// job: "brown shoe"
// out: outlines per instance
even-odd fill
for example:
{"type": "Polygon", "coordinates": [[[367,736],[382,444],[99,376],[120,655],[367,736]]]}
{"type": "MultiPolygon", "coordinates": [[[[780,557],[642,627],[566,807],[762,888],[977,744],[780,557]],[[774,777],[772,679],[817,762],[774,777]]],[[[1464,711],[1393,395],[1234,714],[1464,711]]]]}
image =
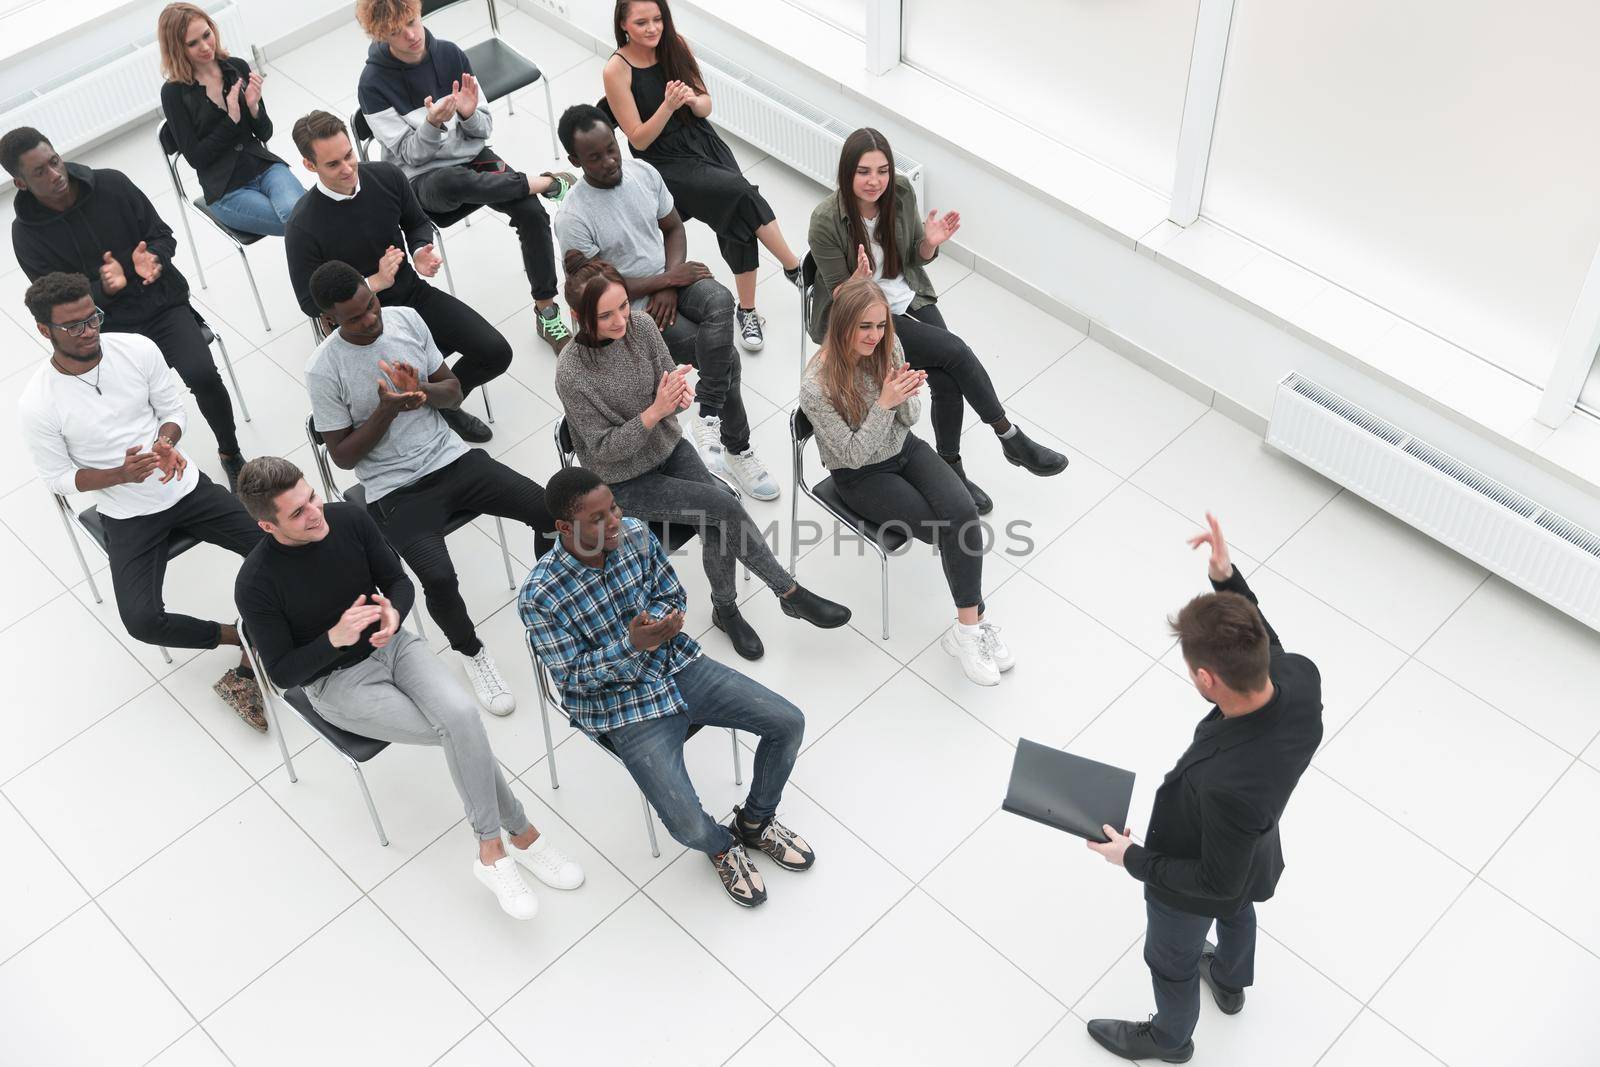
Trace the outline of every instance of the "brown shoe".
{"type": "Polygon", "coordinates": [[[257,731],[263,733],[268,732],[268,721],[265,714],[262,694],[254,677],[242,675],[237,668],[230,668],[212,687],[224,703],[234,710],[244,722],[257,731]]]}
{"type": "Polygon", "coordinates": [[[747,855],[743,845],[736,840],[726,851],[710,857],[712,865],[717,872],[726,893],[734,902],[744,907],[755,907],[764,902],[767,897],[762,877],[747,855]]]}

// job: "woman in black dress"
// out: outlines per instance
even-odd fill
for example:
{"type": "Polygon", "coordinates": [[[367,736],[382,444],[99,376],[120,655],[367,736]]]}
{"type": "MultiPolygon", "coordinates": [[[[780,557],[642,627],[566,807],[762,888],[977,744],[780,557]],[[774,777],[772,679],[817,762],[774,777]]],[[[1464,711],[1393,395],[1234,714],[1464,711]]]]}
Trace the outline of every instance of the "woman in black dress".
{"type": "Polygon", "coordinates": [[[613,16],[617,49],[603,69],[606,101],[635,156],[652,164],[661,174],[683,219],[699,218],[717,234],[723,257],[734,273],[738,300],[737,330],[741,347],[752,352],[763,347],[762,320],[755,307],[758,241],[778,260],[791,281],[799,282],[800,262],[785,240],[769,204],[743,176],[730,149],[707,121],[713,106],[688,43],[675,30],[667,0],[618,0],[613,16]]]}

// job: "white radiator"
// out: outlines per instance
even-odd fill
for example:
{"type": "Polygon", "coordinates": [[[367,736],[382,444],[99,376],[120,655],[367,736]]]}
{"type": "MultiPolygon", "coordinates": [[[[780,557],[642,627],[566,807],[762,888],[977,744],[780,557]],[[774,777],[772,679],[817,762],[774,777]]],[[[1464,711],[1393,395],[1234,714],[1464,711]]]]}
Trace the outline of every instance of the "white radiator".
{"type": "MultiPolygon", "coordinates": [[[[59,152],[71,152],[159,113],[161,82],[159,49],[152,31],[150,38],[127,44],[0,105],[0,130],[32,125],[47,135],[59,152]]],[[[231,3],[210,12],[231,54],[249,56],[248,40],[237,4],[231,3]]]]}
{"type": "Polygon", "coordinates": [[[1339,396],[1293,373],[1278,386],[1267,433],[1267,443],[1402,519],[1470,559],[1593,628],[1600,629],[1600,537],[1339,396]]]}
{"type": "MultiPolygon", "coordinates": [[[[836,185],[840,151],[846,137],[856,128],[822,112],[797,97],[718,54],[696,44],[695,52],[707,89],[715,102],[713,122],[829,189],[836,185]]],[[[920,203],[927,204],[923,165],[896,152],[896,170],[909,179],[920,203]]]]}

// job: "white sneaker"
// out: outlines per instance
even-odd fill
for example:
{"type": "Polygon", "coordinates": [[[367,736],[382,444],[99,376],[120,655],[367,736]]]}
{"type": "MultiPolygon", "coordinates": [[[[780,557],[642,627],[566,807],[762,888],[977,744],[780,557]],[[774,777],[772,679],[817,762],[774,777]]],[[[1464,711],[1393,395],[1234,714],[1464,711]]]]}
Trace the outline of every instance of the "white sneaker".
{"type": "Polygon", "coordinates": [[[733,453],[725,450],[723,454],[723,466],[727,473],[735,480],[741,492],[757,500],[768,501],[776,499],[780,493],[779,487],[751,447],[742,453],[733,453]]]}
{"type": "Polygon", "coordinates": [[[986,621],[979,621],[980,637],[987,643],[998,670],[1003,673],[1012,669],[1015,665],[1015,657],[999,636],[1000,627],[986,621]]]}
{"type": "Polygon", "coordinates": [[[988,642],[983,639],[981,632],[970,634],[964,633],[961,624],[957,623],[948,628],[941,639],[941,645],[946,652],[958,658],[967,677],[976,684],[987,686],[998,685],[1000,678],[1000,672],[988,642]]]}
{"type": "Polygon", "coordinates": [[[473,861],[474,877],[494,893],[502,910],[513,918],[521,920],[533,919],[538,909],[537,898],[523,880],[518,870],[516,862],[508,855],[498,860],[492,865],[486,865],[477,860],[473,861]]]}
{"type": "Polygon", "coordinates": [[[487,646],[483,646],[475,656],[462,655],[466,673],[477,700],[483,709],[494,715],[503,717],[512,713],[516,706],[515,699],[500,674],[487,646]]]}
{"type": "Polygon", "coordinates": [[[528,849],[522,849],[507,841],[506,852],[545,885],[560,890],[574,890],[585,882],[585,873],[579,864],[548,842],[548,838],[541,834],[528,849]]]}
{"type": "Polygon", "coordinates": [[[691,419],[693,436],[696,449],[708,471],[719,474],[724,468],[719,416],[696,416],[691,419]]]}

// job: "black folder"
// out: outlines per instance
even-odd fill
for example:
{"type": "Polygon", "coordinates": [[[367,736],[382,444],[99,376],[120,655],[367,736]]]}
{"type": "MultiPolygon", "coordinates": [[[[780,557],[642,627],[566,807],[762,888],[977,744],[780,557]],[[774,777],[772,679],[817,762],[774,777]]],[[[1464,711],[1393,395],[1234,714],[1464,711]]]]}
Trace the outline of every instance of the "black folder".
{"type": "Polygon", "coordinates": [[[1102,825],[1125,828],[1135,776],[1133,772],[1098,762],[1024,739],[1019,739],[1007,793],[1002,809],[1096,842],[1106,841],[1102,825]]]}

